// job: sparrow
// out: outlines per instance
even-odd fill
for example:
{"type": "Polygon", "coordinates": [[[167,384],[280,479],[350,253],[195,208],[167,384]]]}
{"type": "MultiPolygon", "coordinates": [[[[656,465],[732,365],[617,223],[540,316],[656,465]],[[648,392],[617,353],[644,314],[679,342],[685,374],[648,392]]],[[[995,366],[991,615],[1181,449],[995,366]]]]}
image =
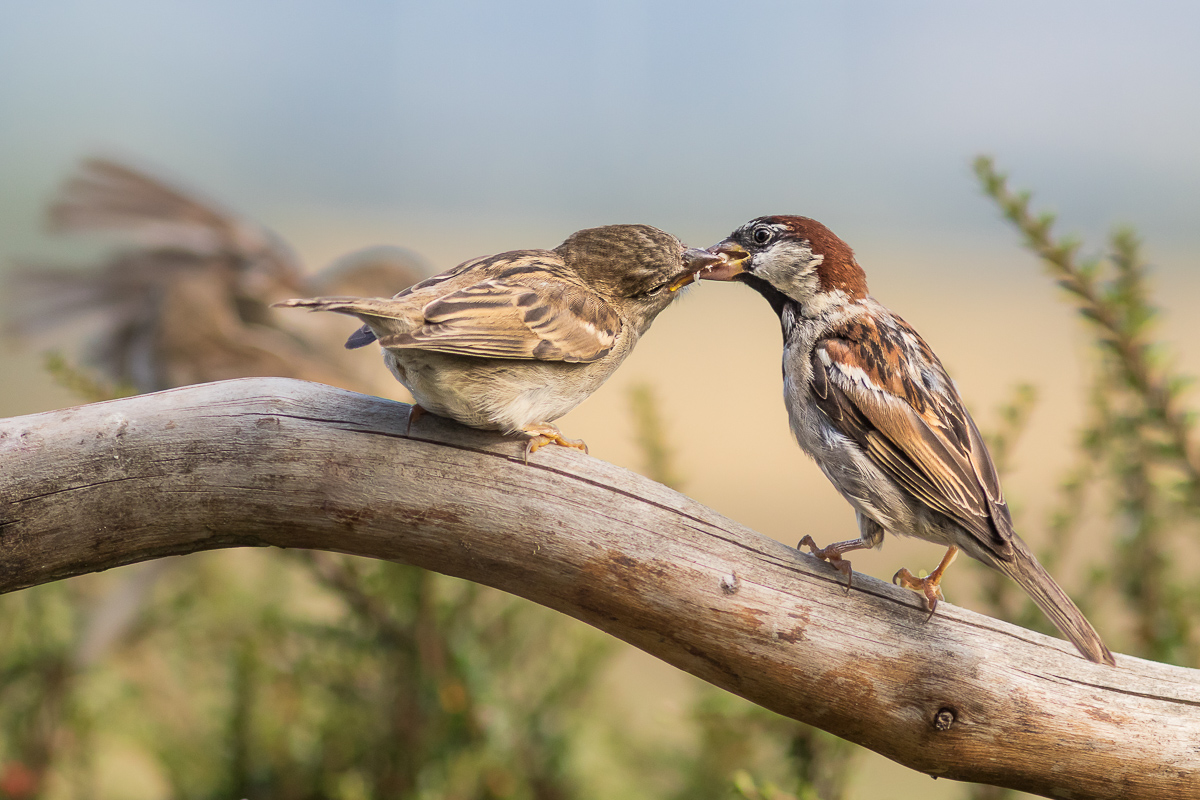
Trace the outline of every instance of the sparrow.
{"type": "Polygon", "coordinates": [[[376,379],[377,364],[348,363],[341,348],[322,350],[330,335],[325,326],[271,309],[270,303],[302,293],[339,294],[398,290],[430,274],[415,256],[398,248],[373,248],[345,256],[316,275],[307,274],[291,248],[275,233],[188,188],[175,185],[152,171],[108,158],[88,158],[74,171],[47,211],[49,231],[58,235],[104,234],[116,239],[119,247],[100,262],[84,268],[31,264],[14,271],[7,281],[7,329],[20,335],[67,330],[77,321],[93,331],[92,343],[81,359],[114,382],[144,393],[194,383],[253,376],[285,376],[330,383],[359,391],[380,392],[388,389],[376,379]]]}
{"type": "Polygon", "coordinates": [[[763,295],[780,318],[783,335],[783,390],[792,432],[800,445],[855,510],[861,538],[818,547],[809,535],[798,544],[844,573],[849,583],[852,573],[846,552],[880,546],[886,533],[913,536],[949,547],[936,570],[922,579],[901,568],[892,581],[923,595],[931,617],[942,595],[940,582],[959,550],[1014,579],[1088,660],[1113,665],[1113,657],[1089,622],[1015,532],[992,459],[955,386],[931,348],[911,326],[869,295],[865,274],[848,245],[820,222],[800,216],[766,216],[749,221],[709,250],[724,260],[698,277],[704,279],[742,282],[763,295]]]}
{"type": "Polygon", "coordinates": [[[520,250],[472,259],[402,291],[391,298],[327,297],[288,300],[279,306],[352,314],[365,323],[345,343],[352,350],[379,341],[387,369],[414,395],[416,416],[427,411],[475,428],[528,435],[525,456],[550,443],[586,450],[584,442],[565,438],[553,423],[598,389],[612,375],[659,315],[699,271],[720,262],[722,257],[685,245],[673,235],[647,225],[612,225],[578,231],[553,250],[520,250]]]}

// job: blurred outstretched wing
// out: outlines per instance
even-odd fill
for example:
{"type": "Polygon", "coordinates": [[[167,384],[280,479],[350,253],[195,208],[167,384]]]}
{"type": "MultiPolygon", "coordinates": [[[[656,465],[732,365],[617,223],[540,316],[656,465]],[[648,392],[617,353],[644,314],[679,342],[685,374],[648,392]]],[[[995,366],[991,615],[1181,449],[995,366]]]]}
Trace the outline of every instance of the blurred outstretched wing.
{"type": "MultiPolygon", "coordinates": [[[[91,328],[91,344],[83,358],[117,381],[132,383],[141,392],[189,383],[238,377],[274,375],[318,380],[360,390],[388,394],[377,360],[348,357],[336,344],[336,333],[315,319],[302,320],[270,310],[271,302],[310,291],[289,248],[270,231],[145,171],[105,159],[89,159],[73,174],[49,210],[51,230],[60,233],[111,233],[123,247],[99,264],[81,270],[49,265],[26,265],[11,274],[5,294],[8,328],[16,334],[91,328]]],[[[361,263],[332,273],[329,280],[354,281],[386,280],[376,259],[360,270],[361,263]]],[[[392,293],[415,278],[409,266],[390,272],[392,293]]]]}
{"type": "Polygon", "coordinates": [[[280,277],[298,279],[300,270],[294,253],[268,229],[248,221],[191,191],[178,188],[152,173],[104,158],[88,158],[68,180],[48,211],[50,230],[57,233],[118,233],[124,239],[143,248],[181,250],[201,256],[228,256],[280,277]]]}

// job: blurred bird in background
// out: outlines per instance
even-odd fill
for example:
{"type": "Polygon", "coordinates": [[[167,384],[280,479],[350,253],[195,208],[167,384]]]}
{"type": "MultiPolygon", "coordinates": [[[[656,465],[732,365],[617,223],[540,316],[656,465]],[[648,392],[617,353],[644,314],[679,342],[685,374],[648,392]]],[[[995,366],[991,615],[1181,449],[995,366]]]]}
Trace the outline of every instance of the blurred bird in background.
{"type": "Polygon", "coordinates": [[[391,296],[430,272],[416,255],[397,247],[376,247],[350,254],[316,275],[306,275],[291,248],[271,231],[185,189],[174,186],[150,172],[104,158],[85,159],[48,210],[49,230],[56,235],[105,234],[117,236],[122,247],[90,269],[23,263],[10,278],[7,328],[19,336],[54,336],[83,327],[90,335],[90,345],[78,358],[113,382],[143,392],[237,377],[278,376],[317,381],[359,391],[395,396],[395,384],[380,375],[375,359],[346,357],[326,320],[279,313],[270,304],[297,294],[363,294],[391,296]]]}

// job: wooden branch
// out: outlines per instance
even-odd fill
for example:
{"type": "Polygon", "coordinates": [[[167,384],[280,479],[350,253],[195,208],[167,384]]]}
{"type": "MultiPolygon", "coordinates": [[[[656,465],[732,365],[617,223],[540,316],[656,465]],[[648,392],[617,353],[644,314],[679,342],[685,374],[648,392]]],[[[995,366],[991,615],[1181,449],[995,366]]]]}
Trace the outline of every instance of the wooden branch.
{"type": "Polygon", "coordinates": [[[995,784],[1051,796],[1166,800],[1200,796],[1200,673],[1120,655],[1116,669],[1085,662],[1069,644],[943,603],[929,623],[914,594],[860,574],[847,597],[834,570],[638,475],[565,448],[544,448],[523,464],[521,442],[425,416],[405,435],[408,406],[314,384],[282,379],[249,379],[210,384],[0,421],[0,592],[155,558],[224,547],[271,546],[328,550],[408,563],[496,587],[574,616],[720,687],[787,716],[810,723],[933,776],[995,784]]]}

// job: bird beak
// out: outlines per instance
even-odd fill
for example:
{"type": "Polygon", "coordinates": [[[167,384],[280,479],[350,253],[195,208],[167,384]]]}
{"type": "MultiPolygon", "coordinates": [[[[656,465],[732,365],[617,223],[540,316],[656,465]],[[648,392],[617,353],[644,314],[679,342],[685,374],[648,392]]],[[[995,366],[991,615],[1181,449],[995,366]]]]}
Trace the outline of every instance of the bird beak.
{"type": "Polygon", "coordinates": [[[701,277],[706,280],[723,281],[729,281],[734,280],[736,276],[746,272],[751,255],[740,245],[727,239],[708,249],[721,259],[720,264],[705,272],[701,277]]]}
{"type": "Polygon", "coordinates": [[[693,283],[697,278],[699,273],[704,270],[710,270],[723,263],[724,257],[704,249],[688,248],[682,253],[683,263],[687,272],[672,281],[668,288],[673,292],[693,283]]]}

